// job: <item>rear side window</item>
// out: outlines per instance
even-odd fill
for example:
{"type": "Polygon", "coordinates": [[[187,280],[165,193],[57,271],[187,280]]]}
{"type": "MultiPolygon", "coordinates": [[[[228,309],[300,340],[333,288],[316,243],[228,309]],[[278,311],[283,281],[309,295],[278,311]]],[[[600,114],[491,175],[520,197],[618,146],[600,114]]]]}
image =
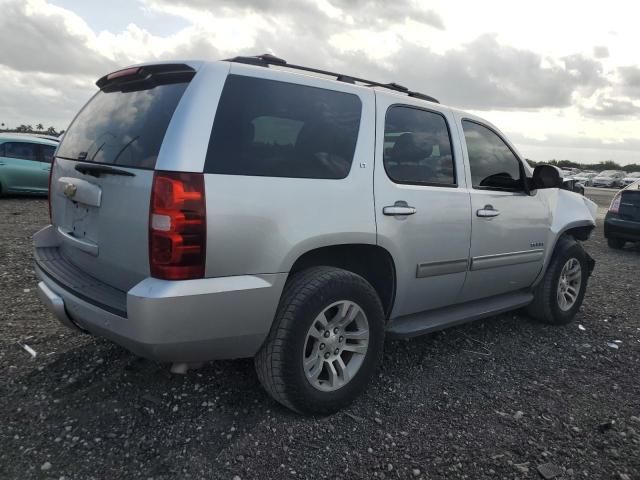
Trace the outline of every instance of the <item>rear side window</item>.
{"type": "Polygon", "coordinates": [[[324,179],[342,179],[348,175],[354,155],[359,129],[362,106],[358,95],[277,81],[234,75],[228,75],[218,107],[207,154],[205,172],[220,174],[324,179]]]}
{"type": "Polygon", "coordinates": [[[405,106],[391,106],[387,112],[385,124],[384,151],[384,166],[388,176],[394,181],[400,183],[438,185],[452,186],[456,184],[450,136],[445,118],[437,113],[405,106]]]}
{"type": "Polygon", "coordinates": [[[4,156],[8,158],[12,158],[36,161],[38,160],[38,149],[40,145],[26,142],[4,142],[4,156]]]}
{"type": "Polygon", "coordinates": [[[168,125],[188,83],[183,82],[157,85],[152,88],[129,91],[99,91],[79,113],[66,133],[56,155],[67,159],[139,168],[153,169],[168,125]]]}
{"type": "Polygon", "coordinates": [[[469,121],[463,121],[462,123],[468,154],[473,187],[479,189],[490,189],[510,191],[523,190],[523,185],[519,160],[504,141],[494,132],[485,126],[469,121]]]}
{"type": "Polygon", "coordinates": [[[51,163],[53,158],[53,157],[56,147],[47,145],[41,145],[42,153],[42,161],[46,163],[51,163]]]}

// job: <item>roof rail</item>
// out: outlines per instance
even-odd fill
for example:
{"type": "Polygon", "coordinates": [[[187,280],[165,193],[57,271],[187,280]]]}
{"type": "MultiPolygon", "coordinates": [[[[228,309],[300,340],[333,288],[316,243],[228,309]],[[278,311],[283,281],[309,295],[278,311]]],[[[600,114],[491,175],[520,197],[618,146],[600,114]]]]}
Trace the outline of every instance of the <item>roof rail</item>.
{"type": "Polygon", "coordinates": [[[305,71],[334,77],[338,81],[352,84],[359,83],[365,86],[378,87],[383,87],[398,92],[405,93],[411,97],[436,103],[440,103],[436,98],[419,92],[409,90],[407,87],[394,83],[382,83],[365,79],[323,70],[288,63],[283,59],[267,53],[266,54],[254,56],[239,56],[223,60],[230,62],[247,64],[265,67],[271,65],[280,66],[297,70],[305,71]]]}

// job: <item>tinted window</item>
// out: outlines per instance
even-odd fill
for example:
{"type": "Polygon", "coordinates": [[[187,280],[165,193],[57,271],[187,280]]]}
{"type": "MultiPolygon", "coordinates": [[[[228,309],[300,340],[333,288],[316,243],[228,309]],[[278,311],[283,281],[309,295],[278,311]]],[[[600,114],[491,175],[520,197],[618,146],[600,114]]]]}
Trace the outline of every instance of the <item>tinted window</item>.
{"type": "Polygon", "coordinates": [[[283,82],[233,75],[229,75],[226,81],[218,107],[207,154],[205,172],[223,174],[306,178],[340,179],[348,175],[355,151],[361,114],[361,101],[356,95],[283,82]]]}
{"type": "Polygon", "coordinates": [[[511,150],[501,138],[491,130],[474,122],[464,121],[462,123],[468,152],[473,188],[485,188],[514,191],[522,189],[520,162],[511,150]]]}
{"type": "Polygon", "coordinates": [[[4,145],[4,156],[9,158],[13,158],[38,161],[38,146],[40,145],[26,142],[5,142],[4,145]]]}
{"type": "Polygon", "coordinates": [[[388,110],[385,123],[384,152],[384,166],[389,177],[396,182],[405,183],[416,183],[450,185],[455,184],[455,178],[451,142],[446,121],[442,115],[410,107],[394,106],[388,110]]]}
{"type": "Polygon", "coordinates": [[[56,147],[47,145],[41,145],[42,153],[42,161],[47,163],[51,163],[53,158],[53,157],[56,147]]]}
{"type": "Polygon", "coordinates": [[[180,99],[186,88],[187,83],[162,84],[149,89],[130,91],[98,92],[81,111],[65,134],[57,155],[65,158],[100,163],[152,169],[155,164],[166,130],[180,99]]]}

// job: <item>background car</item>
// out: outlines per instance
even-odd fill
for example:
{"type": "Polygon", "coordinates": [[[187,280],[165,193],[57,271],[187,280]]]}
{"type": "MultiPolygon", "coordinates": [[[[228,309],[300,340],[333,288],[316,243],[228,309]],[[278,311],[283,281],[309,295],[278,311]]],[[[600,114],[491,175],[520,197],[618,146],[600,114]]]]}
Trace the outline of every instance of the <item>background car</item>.
{"type": "Polygon", "coordinates": [[[34,135],[14,134],[0,134],[0,195],[9,194],[47,194],[49,173],[54,153],[58,145],[56,141],[34,135]]]}
{"type": "Polygon", "coordinates": [[[622,182],[623,186],[626,186],[631,184],[640,179],[640,172],[633,172],[631,173],[630,173],[624,178],[622,182]]]}
{"type": "Polygon", "coordinates": [[[593,179],[599,174],[595,172],[582,172],[574,176],[575,181],[576,180],[585,186],[592,186],[593,182],[593,179]]]}
{"type": "Polygon", "coordinates": [[[640,179],[634,183],[628,186],[616,194],[605,217],[604,230],[604,235],[608,242],[609,247],[616,249],[622,249],[627,241],[637,242],[640,241],[640,179]]]}
{"type": "Polygon", "coordinates": [[[595,177],[594,177],[592,182],[593,186],[598,187],[612,187],[616,188],[621,186],[623,181],[627,174],[623,171],[611,170],[607,170],[600,173],[595,177]]]}

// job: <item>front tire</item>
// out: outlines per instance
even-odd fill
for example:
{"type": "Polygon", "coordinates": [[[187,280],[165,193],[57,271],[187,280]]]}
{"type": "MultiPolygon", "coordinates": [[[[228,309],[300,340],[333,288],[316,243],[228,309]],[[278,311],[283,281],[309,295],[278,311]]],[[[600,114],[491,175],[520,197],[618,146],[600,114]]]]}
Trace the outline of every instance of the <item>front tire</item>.
{"type": "Polygon", "coordinates": [[[298,413],[327,415],[350,404],[366,387],[382,359],[385,328],[384,312],[379,298],[372,286],[363,278],[351,272],[331,267],[313,267],[293,275],[286,285],[269,335],[255,358],[256,371],[264,388],[275,400],[298,413]]]}
{"type": "Polygon", "coordinates": [[[583,301],[590,271],[588,257],[581,244],[572,238],[562,237],[558,242],[547,270],[542,280],[534,292],[534,299],[527,309],[528,314],[535,319],[544,323],[555,325],[562,325],[570,323],[578,311],[583,301]]]}

